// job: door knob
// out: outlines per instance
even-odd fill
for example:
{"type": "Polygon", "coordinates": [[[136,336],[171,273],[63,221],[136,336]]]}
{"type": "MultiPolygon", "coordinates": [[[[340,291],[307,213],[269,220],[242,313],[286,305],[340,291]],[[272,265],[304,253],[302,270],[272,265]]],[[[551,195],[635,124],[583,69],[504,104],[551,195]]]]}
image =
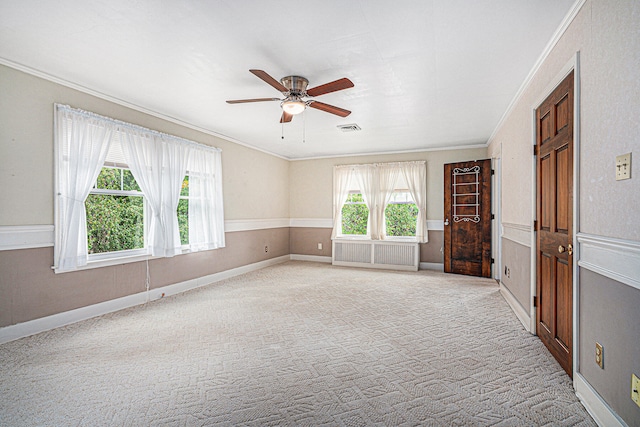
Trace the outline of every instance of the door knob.
{"type": "Polygon", "coordinates": [[[449,225],[449,220],[447,219],[449,218],[445,219],[444,224],[445,226],[449,225]]]}
{"type": "Polygon", "coordinates": [[[572,255],[573,253],[573,248],[572,244],[569,244],[568,247],[561,245],[558,246],[558,252],[561,253],[568,252],[568,255],[572,255]]]}

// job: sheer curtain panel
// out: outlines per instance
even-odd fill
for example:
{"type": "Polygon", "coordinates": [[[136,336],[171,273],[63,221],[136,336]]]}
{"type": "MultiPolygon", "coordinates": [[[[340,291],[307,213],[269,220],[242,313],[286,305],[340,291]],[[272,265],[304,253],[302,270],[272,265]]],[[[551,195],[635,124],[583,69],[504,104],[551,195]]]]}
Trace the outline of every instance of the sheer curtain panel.
{"type": "Polygon", "coordinates": [[[73,270],[87,264],[88,254],[85,201],[100,172],[109,148],[110,140],[115,126],[111,123],[106,123],[98,116],[62,105],[55,105],[57,164],[57,197],[54,267],[57,272],[73,270]]]}
{"type": "Polygon", "coordinates": [[[177,214],[177,209],[183,180],[186,174],[190,148],[190,144],[186,142],[167,140],[160,134],[150,133],[134,129],[127,129],[125,134],[124,143],[125,155],[132,173],[145,196],[151,211],[147,245],[150,249],[153,256],[171,257],[181,253],[181,245],[177,214]]]}
{"type": "Polygon", "coordinates": [[[192,252],[219,248],[225,246],[222,182],[221,150],[195,145],[191,149],[188,171],[189,177],[189,247],[192,252]]]}
{"type": "Polygon", "coordinates": [[[385,210],[392,196],[400,174],[399,166],[395,164],[381,164],[376,167],[377,178],[378,184],[379,200],[375,210],[376,222],[378,225],[378,235],[381,240],[386,238],[386,225],[385,210]]]}
{"type": "Polygon", "coordinates": [[[333,193],[333,219],[334,223],[331,238],[334,239],[337,235],[341,234],[342,228],[342,209],[346,201],[346,199],[349,193],[353,170],[351,166],[334,166],[333,193]]]}
{"type": "Polygon", "coordinates": [[[428,242],[427,216],[426,209],[426,162],[420,161],[418,162],[411,162],[403,163],[401,169],[407,184],[409,190],[418,209],[416,228],[416,238],[420,243],[424,243],[428,242]]]}

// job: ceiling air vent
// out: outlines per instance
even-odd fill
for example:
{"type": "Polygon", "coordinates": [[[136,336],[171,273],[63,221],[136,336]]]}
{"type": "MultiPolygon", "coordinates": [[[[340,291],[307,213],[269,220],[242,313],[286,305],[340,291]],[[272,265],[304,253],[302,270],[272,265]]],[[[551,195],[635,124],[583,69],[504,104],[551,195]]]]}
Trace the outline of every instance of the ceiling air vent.
{"type": "Polygon", "coordinates": [[[360,131],[361,129],[358,125],[354,123],[355,124],[350,124],[340,125],[336,126],[343,132],[351,132],[360,131]]]}

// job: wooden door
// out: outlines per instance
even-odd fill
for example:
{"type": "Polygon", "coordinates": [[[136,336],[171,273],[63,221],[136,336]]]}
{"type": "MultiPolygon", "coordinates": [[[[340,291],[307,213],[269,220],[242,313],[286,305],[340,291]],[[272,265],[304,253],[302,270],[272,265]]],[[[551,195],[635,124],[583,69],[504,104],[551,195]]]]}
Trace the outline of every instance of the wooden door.
{"type": "Polygon", "coordinates": [[[566,372],[572,377],[573,339],[573,258],[572,254],[573,226],[573,71],[536,110],[537,134],[537,218],[536,222],[537,286],[537,334],[566,372]]]}
{"type": "Polygon", "coordinates": [[[445,220],[444,233],[444,272],[486,277],[490,277],[491,273],[491,159],[476,161],[462,162],[444,165],[444,216],[445,220]]]}

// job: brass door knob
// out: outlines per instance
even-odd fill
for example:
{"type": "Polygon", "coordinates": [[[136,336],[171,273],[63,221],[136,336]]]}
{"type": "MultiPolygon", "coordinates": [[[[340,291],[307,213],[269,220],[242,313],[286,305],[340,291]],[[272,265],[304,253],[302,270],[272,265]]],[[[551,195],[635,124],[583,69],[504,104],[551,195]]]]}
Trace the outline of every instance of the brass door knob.
{"type": "Polygon", "coordinates": [[[558,246],[558,252],[561,253],[568,252],[568,255],[572,255],[573,253],[573,248],[572,244],[569,244],[568,247],[561,245],[558,246]]]}

